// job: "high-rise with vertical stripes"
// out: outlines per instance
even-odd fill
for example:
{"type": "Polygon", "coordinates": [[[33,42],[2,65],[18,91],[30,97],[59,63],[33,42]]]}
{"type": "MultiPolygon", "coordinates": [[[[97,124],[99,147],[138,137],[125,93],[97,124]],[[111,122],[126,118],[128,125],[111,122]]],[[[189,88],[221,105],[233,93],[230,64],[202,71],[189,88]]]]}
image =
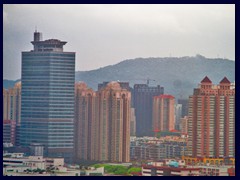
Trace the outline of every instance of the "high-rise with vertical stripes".
{"type": "Polygon", "coordinates": [[[82,82],[77,82],[79,83],[75,83],[75,145],[75,159],[80,160],[95,160],[97,156],[98,143],[96,140],[98,136],[98,132],[99,126],[97,119],[97,101],[96,92],[94,91],[90,88],[88,88],[86,84],[82,82]]]}
{"type": "Polygon", "coordinates": [[[130,126],[131,96],[131,92],[126,89],[122,88],[118,82],[111,82],[106,85],[107,86],[102,88],[97,92],[98,100],[98,107],[99,115],[98,113],[99,122],[98,139],[95,141],[99,143],[98,153],[99,155],[98,159],[99,161],[122,162],[130,162],[130,126]]]}
{"type": "Polygon", "coordinates": [[[152,122],[153,126],[152,129],[154,132],[163,131],[169,131],[174,130],[175,126],[175,122],[174,118],[175,112],[174,114],[175,106],[175,99],[172,95],[162,94],[164,95],[154,96],[153,99],[153,117],[152,122]]]}
{"type": "Polygon", "coordinates": [[[96,93],[84,83],[76,83],[75,94],[75,142],[75,160],[89,160],[109,162],[130,162],[130,128],[131,106],[131,92],[127,89],[121,86],[121,84],[117,82],[105,82],[99,85],[99,89],[96,93]]]}
{"type": "Polygon", "coordinates": [[[65,42],[55,39],[42,40],[41,33],[35,31],[34,36],[34,41],[31,42],[35,48],[32,51],[22,52],[22,90],[21,113],[21,119],[20,142],[21,146],[28,146],[32,143],[40,143],[44,145],[45,155],[52,157],[64,157],[68,160],[70,160],[73,154],[74,126],[74,92],[75,70],[75,52],[63,52],[63,46],[68,42],[65,42]]]}
{"type": "Polygon", "coordinates": [[[210,158],[235,158],[235,89],[231,88],[231,83],[225,76],[218,85],[214,85],[210,79],[206,76],[201,82],[198,88],[194,89],[193,95],[189,97],[189,101],[188,134],[189,138],[188,143],[188,156],[196,158],[201,158],[205,157],[210,158]]]}

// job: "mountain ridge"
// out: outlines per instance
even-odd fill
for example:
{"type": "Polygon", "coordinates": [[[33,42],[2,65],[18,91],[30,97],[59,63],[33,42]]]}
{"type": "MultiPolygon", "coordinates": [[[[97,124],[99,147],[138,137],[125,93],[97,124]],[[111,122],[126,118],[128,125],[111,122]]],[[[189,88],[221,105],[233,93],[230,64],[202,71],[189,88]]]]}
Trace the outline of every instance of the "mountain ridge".
{"type": "MultiPolygon", "coordinates": [[[[203,78],[207,76],[212,80],[213,84],[217,84],[226,76],[232,83],[235,79],[235,61],[230,60],[226,59],[216,58],[207,58],[201,55],[197,55],[193,57],[186,56],[184,57],[157,57],[143,58],[127,59],[113,65],[109,65],[104,67],[92,70],[86,71],[76,71],[75,76],[75,81],[83,81],[87,83],[87,85],[95,90],[97,90],[98,83],[102,83],[104,81],[122,81],[129,82],[131,87],[135,84],[146,84],[148,77],[150,80],[150,86],[155,86],[159,84],[164,87],[164,94],[171,94],[178,98],[186,98],[193,93],[193,88],[196,88],[203,78]]],[[[5,86],[3,82],[4,89],[5,86]]]]}

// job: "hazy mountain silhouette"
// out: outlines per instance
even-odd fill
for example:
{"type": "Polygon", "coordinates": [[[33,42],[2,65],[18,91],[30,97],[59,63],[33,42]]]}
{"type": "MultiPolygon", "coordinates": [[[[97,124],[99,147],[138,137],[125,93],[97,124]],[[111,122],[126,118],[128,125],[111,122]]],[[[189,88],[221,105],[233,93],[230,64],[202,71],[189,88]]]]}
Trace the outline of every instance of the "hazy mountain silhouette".
{"type": "Polygon", "coordinates": [[[175,96],[180,97],[181,96],[185,98],[193,93],[193,88],[197,87],[201,80],[207,75],[211,79],[213,83],[218,84],[223,78],[225,75],[232,83],[235,79],[235,61],[224,59],[209,59],[204,57],[200,55],[193,57],[182,57],[178,58],[174,57],[160,58],[139,58],[130,60],[126,60],[114,65],[108,66],[94,70],[88,71],[80,71],[76,72],[76,81],[83,81],[87,83],[91,87],[96,90],[97,88],[97,84],[106,81],[118,80],[121,81],[129,81],[132,87],[135,83],[147,83],[147,78],[155,80],[156,81],[150,81],[149,85],[152,86],[159,84],[165,88],[164,92],[167,94],[172,94],[175,96]]]}
{"type": "MultiPolygon", "coordinates": [[[[207,75],[211,79],[213,83],[218,84],[223,78],[225,75],[232,83],[235,79],[235,62],[227,59],[212,59],[206,58],[200,55],[193,57],[184,57],[176,58],[178,57],[155,58],[139,58],[128,60],[123,61],[117,64],[108,66],[94,70],[88,71],[80,71],[76,72],[76,81],[82,81],[87,82],[88,86],[96,90],[98,83],[102,83],[104,81],[126,81],[130,82],[131,87],[136,83],[147,83],[147,78],[151,79],[149,85],[154,86],[158,84],[164,87],[165,94],[171,94],[177,97],[177,98],[181,97],[186,98],[193,93],[193,88],[197,87],[201,80],[207,75]]],[[[16,82],[4,80],[3,83],[4,88],[8,88],[16,82]]]]}

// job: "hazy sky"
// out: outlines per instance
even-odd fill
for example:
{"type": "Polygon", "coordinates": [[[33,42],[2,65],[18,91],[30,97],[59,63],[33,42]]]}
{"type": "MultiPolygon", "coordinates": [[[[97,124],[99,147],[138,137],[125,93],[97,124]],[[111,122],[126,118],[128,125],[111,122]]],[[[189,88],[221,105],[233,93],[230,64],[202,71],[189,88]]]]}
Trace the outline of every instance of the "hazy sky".
{"type": "Polygon", "coordinates": [[[139,57],[160,57],[179,56],[194,56],[200,54],[209,57],[225,57],[235,61],[235,5],[187,5],[183,4],[175,5],[155,5],[85,5],[3,5],[3,78],[15,80],[21,77],[21,52],[31,50],[32,48],[33,33],[36,26],[38,31],[43,33],[43,40],[53,38],[69,42],[64,47],[64,51],[72,51],[76,52],[76,70],[90,70],[114,64],[126,59],[131,59],[139,57]]]}

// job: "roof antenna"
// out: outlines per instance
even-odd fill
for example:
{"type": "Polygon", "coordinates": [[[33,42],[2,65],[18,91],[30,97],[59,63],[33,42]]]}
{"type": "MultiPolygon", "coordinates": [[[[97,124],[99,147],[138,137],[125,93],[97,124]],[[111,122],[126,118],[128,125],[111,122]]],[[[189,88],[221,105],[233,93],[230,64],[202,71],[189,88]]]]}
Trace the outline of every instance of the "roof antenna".
{"type": "Polygon", "coordinates": [[[35,26],[35,32],[37,32],[37,26],[35,26]]]}

